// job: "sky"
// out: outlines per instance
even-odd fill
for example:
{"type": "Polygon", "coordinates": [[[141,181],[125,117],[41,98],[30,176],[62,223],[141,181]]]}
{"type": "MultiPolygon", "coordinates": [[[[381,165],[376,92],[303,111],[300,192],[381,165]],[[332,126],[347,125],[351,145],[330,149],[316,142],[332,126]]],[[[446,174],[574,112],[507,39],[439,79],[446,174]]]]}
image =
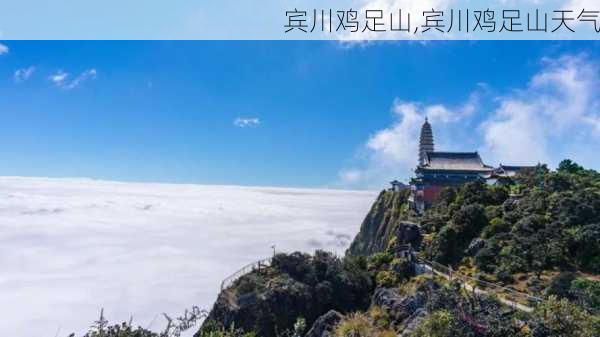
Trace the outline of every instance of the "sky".
{"type": "Polygon", "coordinates": [[[599,42],[532,41],[528,42],[495,41],[383,42],[357,43],[294,41],[215,42],[117,41],[0,41],[0,176],[81,177],[109,180],[234,185],[381,189],[391,179],[407,181],[416,165],[418,130],[427,115],[432,123],[437,150],[478,151],[488,165],[548,163],[551,167],[568,157],[590,168],[600,169],[600,100],[596,94],[600,88],[599,42]]]}

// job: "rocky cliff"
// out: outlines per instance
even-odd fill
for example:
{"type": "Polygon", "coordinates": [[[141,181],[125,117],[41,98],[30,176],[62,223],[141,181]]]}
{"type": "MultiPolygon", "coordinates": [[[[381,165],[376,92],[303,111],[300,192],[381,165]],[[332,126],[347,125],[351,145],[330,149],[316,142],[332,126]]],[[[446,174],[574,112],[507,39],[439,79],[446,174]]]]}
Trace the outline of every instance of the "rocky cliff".
{"type": "Polygon", "coordinates": [[[360,230],[346,253],[347,255],[356,256],[367,256],[385,250],[393,235],[396,227],[402,220],[410,219],[411,215],[407,202],[410,190],[394,191],[384,190],[379,195],[361,225],[360,230]]]}
{"type": "MultiPolygon", "coordinates": [[[[373,286],[364,264],[339,258],[330,253],[318,251],[313,255],[298,253],[276,255],[268,269],[261,271],[255,271],[240,278],[230,287],[221,292],[207,319],[196,336],[200,336],[212,330],[227,329],[233,326],[246,332],[253,332],[262,337],[274,337],[286,334],[298,319],[303,319],[309,327],[321,316],[332,310],[342,313],[364,310],[368,307],[373,286]]],[[[322,334],[325,329],[314,330],[322,334]]]]}

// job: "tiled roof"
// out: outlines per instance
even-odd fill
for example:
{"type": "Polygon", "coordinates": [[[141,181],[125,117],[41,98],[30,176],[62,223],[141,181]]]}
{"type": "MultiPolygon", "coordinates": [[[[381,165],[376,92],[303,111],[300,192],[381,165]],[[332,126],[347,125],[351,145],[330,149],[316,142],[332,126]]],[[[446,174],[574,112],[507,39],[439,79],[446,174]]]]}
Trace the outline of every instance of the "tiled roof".
{"type": "Polygon", "coordinates": [[[522,170],[531,169],[535,168],[535,166],[516,166],[502,165],[502,164],[497,168],[496,168],[494,173],[498,176],[511,177],[515,176],[518,172],[522,170]]]}
{"type": "Polygon", "coordinates": [[[475,171],[488,172],[492,170],[493,168],[484,164],[481,159],[481,158],[477,152],[427,152],[424,165],[420,165],[418,169],[431,170],[467,171],[475,171]]]}

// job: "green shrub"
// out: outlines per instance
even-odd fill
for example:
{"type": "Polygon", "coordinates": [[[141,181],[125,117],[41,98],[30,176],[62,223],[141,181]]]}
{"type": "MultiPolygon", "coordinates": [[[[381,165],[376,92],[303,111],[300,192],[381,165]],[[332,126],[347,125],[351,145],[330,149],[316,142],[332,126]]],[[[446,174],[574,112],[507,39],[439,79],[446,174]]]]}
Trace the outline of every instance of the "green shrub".
{"type": "Polygon", "coordinates": [[[553,278],[548,286],[545,291],[546,295],[551,296],[549,295],[554,295],[560,298],[565,298],[572,299],[571,292],[571,283],[575,280],[576,276],[573,272],[563,272],[553,278]]]}
{"type": "Polygon", "coordinates": [[[438,310],[431,314],[424,320],[421,323],[417,328],[409,337],[454,337],[455,335],[452,328],[453,318],[452,314],[445,310],[438,310]]]}
{"type": "Polygon", "coordinates": [[[598,336],[597,324],[596,319],[574,304],[565,299],[560,300],[555,296],[550,296],[548,300],[538,305],[532,319],[533,332],[533,336],[549,336],[572,337],[585,337],[598,336]]]}
{"type": "Polygon", "coordinates": [[[387,268],[394,258],[393,254],[389,252],[381,252],[373,255],[369,258],[368,263],[368,270],[373,271],[375,271],[383,269],[387,269],[387,268]]]}
{"type": "Polygon", "coordinates": [[[390,270],[385,270],[377,273],[376,278],[376,285],[379,287],[392,287],[398,284],[399,283],[399,279],[397,275],[394,271],[390,270]]]}
{"type": "Polygon", "coordinates": [[[387,329],[389,328],[391,323],[391,319],[388,312],[383,308],[379,306],[372,306],[369,310],[369,315],[373,321],[373,324],[378,328],[383,329],[387,329]]]}
{"type": "Polygon", "coordinates": [[[570,289],[576,299],[577,302],[594,314],[600,315],[600,281],[589,280],[581,278],[577,278],[571,282],[571,286],[570,289]]]}
{"type": "Polygon", "coordinates": [[[342,320],[337,326],[334,333],[335,337],[372,337],[375,330],[368,317],[363,314],[359,313],[353,313],[347,317],[342,320]]]}

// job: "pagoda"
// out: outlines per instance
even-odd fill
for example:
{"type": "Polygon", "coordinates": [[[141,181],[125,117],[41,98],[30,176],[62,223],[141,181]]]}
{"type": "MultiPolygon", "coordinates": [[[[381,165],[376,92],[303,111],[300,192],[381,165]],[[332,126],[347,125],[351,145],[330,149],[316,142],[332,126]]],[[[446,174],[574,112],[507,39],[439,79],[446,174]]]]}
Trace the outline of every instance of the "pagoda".
{"type": "Polygon", "coordinates": [[[486,179],[493,173],[494,168],[483,163],[482,159],[477,152],[435,152],[434,145],[433,130],[427,118],[421,128],[419,146],[418,161],[418,165],[415,171],[415,177],[411,182],[411,191],[410,202],[417,211],[421,212],[432,205],[439,196],[442,189],[447,186],[454,186],[481,179],[486,179]]]}

